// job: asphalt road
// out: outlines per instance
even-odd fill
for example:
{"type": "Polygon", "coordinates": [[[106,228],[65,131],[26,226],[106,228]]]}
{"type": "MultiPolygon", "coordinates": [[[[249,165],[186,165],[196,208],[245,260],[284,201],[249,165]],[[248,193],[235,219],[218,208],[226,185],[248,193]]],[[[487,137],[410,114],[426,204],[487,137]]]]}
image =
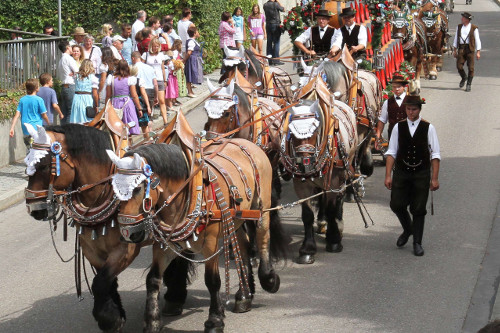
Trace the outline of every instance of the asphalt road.
{"type": "MultiPolygon", "coordinates": [[[[483,46],[482,59],[476,63],[476,76],[471,94],[459,90],[453,58],[446,56],[444,70],[436,81],[422,81],[422,96],[428,100],[421,115],[434,124],[440,139],[442,158],[440,179],[441,189],[435,193],[435,216],[428,216],[424,237],[425,257],[413,257],[410,245],[398,250],[395,245],[401,227],[388,207],[390,193],[383,186],[384,169],[378,156],[374,175],[367,181],[365,202],[376,224],[365,229],[354,204],[345,204],[344,252],[337,254],[325,253],[323,236],[317,237],[319,249],[315,264],[308,266],[297,265],[292,260],[278,268],[281,279],[281,288],[277,294],[267,294],[258,286],[252,311],[244,314],[233,314],[227,307],[225,325],[228,332],[460,332],[469,307],[498,205],[500,178],[497,170],[499,163],[500,122],[495,105],[500,93],[500,68],[499,9],[492,1],[475,0],[473,7],[458,3],[450,20],[453,26],[459,22],[459,11],[471,10],[480,29],[483,46]]],[[[0,332],[93,332],[98,330],[91,314],[92,298],[85,290],[83,301],[78,302],[74,288],[73,265],[61,263],[52,248],[48,224],[32,220],[27,214],[23,203],[1,212],[0,229],[0,332]]],[[[119,288],[128,317],[124,332],[141,332],[145,297],[145,277],[150,261],[150,249],[145,249],[133,264],[119,278],[119,288]]],[[[163,318],[164,331],[199,332],[208,315],[209,297],[203,282],[203,267],[199,267],[197,280],[190,287],[184,315],[172,318],[163,318]]],[[[297,256],[303,232],[299,208],[282,211],[282,222],[293,237],[293,257],[297,256]]],[[[195,130],[200,130],[205,121],[205,113],[200,109],[195,109],[187,116],[195,130]]],[[[56,241],[63,255],[68,258],[72,252],[72,242],[63,243],[58,233],[56,241]]],[[[284,203],[295,200],[292,185],[284,184],[284,203]]],[[[237,281],[233,271],[232,292],[236,291],[237,281]]]]}

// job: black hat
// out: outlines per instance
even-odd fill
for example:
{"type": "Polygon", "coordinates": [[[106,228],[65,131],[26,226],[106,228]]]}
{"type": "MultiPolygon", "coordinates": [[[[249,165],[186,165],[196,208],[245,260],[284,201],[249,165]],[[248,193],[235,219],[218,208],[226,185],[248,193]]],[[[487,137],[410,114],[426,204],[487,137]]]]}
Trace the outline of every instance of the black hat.
{"type": "Polygon", "coordinates": [[[396,83],[404,85],[407,85],[409,83],[403,76],[399,75],[395,74],[397,75],[394,75],[391,82],[389,83],[396,83]]]}
{"type": "Polygon", "coordinates": [[[421,99],[419,95],[411,95],[407,96],[403,104],[408,105],[416,105],[421,107],[423,104],[427,104],[426,103],[425,99],[421,99]]]}
{"type": "Polygon", "coordinates": [[[315,15],[317,17],[330,17],[333,15],[330,12],[330,11],[324,9],[320,9],[315,15]]]}
{"type": "Polygon", "coordinates": [[[462,16],[467,19],[470,20],[472,20],[473,17],[470,13],[466,12],[462,12],[464,13],[461,13],[461,17],[462,16]]]}
{"type": "Polygon", "coordinates": [[[346,17],[355,16],[356,12],[357,11],[350,7],[346,7],[348,8],[343,8],[341,13],[340,16],[341,17],[346,17]]]}

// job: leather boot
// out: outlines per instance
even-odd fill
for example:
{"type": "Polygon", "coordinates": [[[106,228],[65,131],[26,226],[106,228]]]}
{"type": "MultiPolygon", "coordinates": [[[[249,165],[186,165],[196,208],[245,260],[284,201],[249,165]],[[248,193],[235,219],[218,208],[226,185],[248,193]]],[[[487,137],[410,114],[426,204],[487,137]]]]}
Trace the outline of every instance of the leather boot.
{"type": "Polygon", "coordinates": [[[474,77],[469,77],[468,76],[467,83],[465,91],[470,92],[471,90],[471,85],[473,78],[474,77]]]}
{"type": "Polygon", "coordinates": [[[423,256],[424,254],[424,250],[422,247],[422,240],[424,228],[425,218],[425,216],[414,216],[413,219],[413,243],[414,255],[417,256],[423,256]]]}
{"type": "Polygon", "coordinates": [[[409,237],[412,235],[412,231],[411,218],[407,210],[403,212],[399,212],[395,214],[398,218],[403,228],[403,232],[399,237],[397,240],[397,247],[401,247],[405,245],[408,241],[409,237]]]}
{"type": "Polygon", "coordinates": [[[459,71],[460,77],[461,75],[461,80],[458,87],[463,88],[467,80],[467,76],[464,70],[460,70],[462,71],[459,71]]]}

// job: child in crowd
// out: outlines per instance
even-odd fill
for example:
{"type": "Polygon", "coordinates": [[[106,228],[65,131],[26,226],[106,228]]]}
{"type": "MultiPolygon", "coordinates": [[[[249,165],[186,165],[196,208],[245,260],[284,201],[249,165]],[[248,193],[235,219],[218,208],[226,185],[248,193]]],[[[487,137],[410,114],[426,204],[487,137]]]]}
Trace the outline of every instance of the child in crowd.
{"type": "Polygon", "coordinates": [[[192,84],[202,84],[203,78],[203,64],[200,44],[195,40],[200,36],[197,27],[191,26],[188,30],[188,34],[189,38],[186,42],[186,50],[185,55],[183,61],[185,65],[185,72],[188,92],[187,96],[191,98],[196,97],[192,89],[192,84]]]}
{"type": "MultiPolygon", "coordinates": [[[[187,96],[186,78],[184,72],[184,66],[180,67],[175,71],[178,84],[178,96],[183,97],[187,96]]],[[[182,39],[175,39],[172,45],[172,59],[177,60],[182,60],[181,54],[182,50],[182,39]]],[[[176,107],[182,104],[177,99],[173,102],[176,107]]]]}
{"type": "Polygon", "coordinates": [[[243,15],[242,8],[240,7],[236,7],[234,11],[232,16],[234,24],[236,29],[236,33],[234,36],[235,43],[237,48],[239,48],[241,44],[242,45],[244,40],[246,40],[246,30],[245,21],[243,15]]]}
{"type": "MultiPolygon", "coordinates": [[[[55,90],[53,88],[53,79],[50,73],[44,73],[40,75],[39,80],[41,87],[37,93],[37,95],[43,99],[47,112],[47,116],[50,123],[53,123],[54,121],[54,111],[56,111],[60,119],[63,119],[64,117],[59,107],[57,98],[55,90]]],[[[44,121],[44,125],[48,125],[49,123],[45,122],[44,121]]]]}
{"type": "Polygon", "coordinates": [[[21,118],[21,124],[24,136],[23,140],[28,153],[29,152],[31,139],[29,133],[24,124],[26,123],[31,124],[35,129],[38,125],[42,126],[43,120],[48,124],[50,124],[47,114],[46,108],[43,99],[35,95],[39,89],[39,83],[37,79],[28,79],[25,84],[26,91],[27,95],[21,98],[18,105],[16,113],[13,119],[9,133],[10,137],[14,137],[16,124],[19,118],[21,118]]]}
{"type": "Polygon", "coordinates": [[[70,123],[77,123],[82,124],[91,122],[97,112],[98,90],[99,80],[95,75],[93,64],[89,59],[85,59],[80,66],[79,72],[75,74],[75,94],[72,105],[70,119],[70,123]],[[93,112],[89,112],[88,108],[93,108],[93,112]]]}
{"type": "Polygon", "coordinates": [[[251,35],[251,39],[252,47],[261,55],[263,55],[263,40],[267,39],[265,25],[265,15],[261,14],[259,5],[255,4],[252,8],[252,14],[248,18],[248,24],[250,29],[251,35]]]}
{"type": "Polygon", "coordinates": [[[179,95],[178,82],[175,71],[179,69],[177,64],[180,60],[173,59],[173,52],[169,51],[166,54],[170,53],[170,59],[166,61],[166,65],[169,73],[168,74],[167,84],[165,94],[167,109],[171,109],[173,106],[176,99],[179,95]]]}

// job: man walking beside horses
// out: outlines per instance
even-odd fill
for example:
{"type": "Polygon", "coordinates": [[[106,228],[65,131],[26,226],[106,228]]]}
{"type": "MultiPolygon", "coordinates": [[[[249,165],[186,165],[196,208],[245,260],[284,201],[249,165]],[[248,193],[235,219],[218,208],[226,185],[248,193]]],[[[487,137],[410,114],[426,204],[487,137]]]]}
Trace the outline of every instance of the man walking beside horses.
{"type": "Polygon", "coordinates": [[[454,48],[453,55],[457,60],[457,68],[461,78],[459,85],[461,89],[467,81],[467,84],[465,91],[471,91],[471,85],[474,75],[474,56],[478,60],[480,59],[481,43],[477,26],[470,23],[473,17],[469,12],[463,12],[461,15],[461,24],[459,24],[456,30],[453,46],[454,48]],[[468,71],[467,75],[464,69],[464,64],[467,63],[468,71]]]}

